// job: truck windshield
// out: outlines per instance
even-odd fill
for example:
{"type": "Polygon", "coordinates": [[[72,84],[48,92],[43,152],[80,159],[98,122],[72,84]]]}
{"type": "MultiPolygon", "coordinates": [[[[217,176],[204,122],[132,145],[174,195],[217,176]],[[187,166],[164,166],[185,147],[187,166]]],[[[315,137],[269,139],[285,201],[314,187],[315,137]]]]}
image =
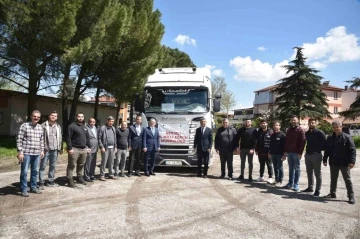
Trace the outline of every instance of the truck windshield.
{"type": "Polygon", "coordinates": [[[164,113],[196,113],[194,112],[204,113],[208,111],[208,91],[205,89],[192,89],[170,88],[145,88],[145,92],[144,104],[145,112],[164,113]]]}

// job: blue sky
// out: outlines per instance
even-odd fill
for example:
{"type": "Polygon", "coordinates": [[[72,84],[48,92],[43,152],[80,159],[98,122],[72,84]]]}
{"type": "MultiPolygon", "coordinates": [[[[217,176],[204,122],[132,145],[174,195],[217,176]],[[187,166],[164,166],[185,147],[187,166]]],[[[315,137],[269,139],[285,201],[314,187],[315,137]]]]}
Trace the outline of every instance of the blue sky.
{"type": "Polygon", "coordinates": [[[293,57],[293,46],[303,46],[305,55],[308,59],[308,63],[321,71],[320,75],[329,80],[331,85],[342,87],[346,85],[344,81],[356,76],[360,78],[360,0],[305,0],[299,1],[279,0],[155,0],[155,7],[162,12],[162,21],[165,26],[165,33],[162,43],[168,46],[179,49],[189,54],[195,64],[199,67],[208,67],[212,69],[213,75],[221,75],[225,77],[229,88],[235,93],[237,102],[235,108],[253,106],[254,91],[273,84],[285,75],[280,66],[285,64],[293,57]]]}

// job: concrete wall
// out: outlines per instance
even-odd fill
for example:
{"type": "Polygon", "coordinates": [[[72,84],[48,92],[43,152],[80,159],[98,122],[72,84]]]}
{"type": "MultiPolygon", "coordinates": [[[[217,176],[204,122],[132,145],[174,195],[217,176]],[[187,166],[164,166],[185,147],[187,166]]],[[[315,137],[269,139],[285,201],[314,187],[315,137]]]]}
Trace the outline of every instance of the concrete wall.
{"type": "MultiPolygon", "coordinates": [[[[27,94],[19,94],[17,95],[8,97],[6,101],[8,103],[6,108],[1,106],[6,104],[3,102],[4,98],[1,98],[0,111],[0,135],[5,135],[16,136],[18,132],[19,128],[22,123],[28,121],[26,120],[27,108],[27,94]],[[1,118],[5,119],[1,122],[1,118]]],[[[46,97],[41,97],[40,95],[37,105],[37,109],[41,112],[42,116],[42,120],[46,120],[49,113],[54,110],[58,112],[58,122],[63,126],[62,119],[61,104],[61,100],[56,98],[46,97]]],[[[98,115],[101,126],[106,122],[108,116],[116,117],[116,107],[106,106],[99,105],[99,111],[98,115]]],[[[81,112],[85,115],[85,120],[93,116],[94,112],[94,104],[84,103],[80,102],[78,106],[77,112],[81,112]]],[[[71,105],[69,103],[68,108],[70,114],[70,109],[71,105]]]]}

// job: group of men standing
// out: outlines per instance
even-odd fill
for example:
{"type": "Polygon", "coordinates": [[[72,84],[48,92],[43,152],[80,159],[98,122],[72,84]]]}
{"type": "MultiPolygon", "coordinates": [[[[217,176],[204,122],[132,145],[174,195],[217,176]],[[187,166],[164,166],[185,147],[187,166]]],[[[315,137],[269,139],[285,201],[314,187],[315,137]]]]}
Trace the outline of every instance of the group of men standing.
{"type": "Polygon", "coordinates": [[[291,125],[284,134],[280,129],[282,127],[278,121],[273,122],[273,130],[269,128],[266,120],[261,120],[259,129],[253,128],[251,120],[245,120],[244,126],[237,130],[229,125],[228,119],[223,119],[223,125],[218,130],[215,137],[215,150],[220,154],[221,168],[221,173],[220,178],[225,178],[225,166],[227,163],[228,173],[228,179],[233,179],[233,152],[240,153],[240,166],[241,170],[238,180],[244,180],[246,157],[248,160],[249,169],[248,180],[252,183],[253,163],[253,158],[254,154],[258,155],[260,166],[260,176],[257,180],[259,183],[265,181],[264,177],[265,167],[267,167],[268,175],[268,183],[282,188],[284,176],[283,161],[287,158],[289,169],[289,179],[285,187],[300,193],[299,183],[300,175],[300,163],[306,145],[305,156],[306,171],[308,178],[308,187],[302,192],[311,192],[316,197],[320,196],[322,182],[321,165],[327,166],[328,159],[330,164],[331,182],[330,193],[324,198],[336,198],[336,191],[339,172],[340,170],[345,181],[349,203],[354,204],[355,200],[350,170],[354,167],[356,158],[356,151],[353,139],[348,135],[342,132],[342,126],[341,122],[337,121],[332,122],[333,132],[332,136],[326,137],[324,132],[316,128],[318,122],[314,119],[308,119],[309,130],[305,132],[303,128],[299,126],[299,120],[295,115],[291,119],[291,125]],[[314,173],[316,180],[316,184],[314,189],[314,173]]]}
{"type": "MultiPolygon", "coordinates": [[[[85,185],[89,182],[94,182],[96,165],[98,149],[101,153],[100,176],[100,181],[106,181],[105,174],[106,168],[108,168],[108,174],[110,179],[118,179],[118,177],[125,177],[125,171],[126,155],[130,151],[129,164],[127,176],[140,176],[140,159],[144,155],[144,171],[146,176],[155,175],[154,171],[155,152],[160,150],[159,132],[155,126],[156,122],[154,119],[150,119],[149,127],[142,127],[142,118],[139,114],[136,118],[136,123],[128,128],[126,122],[121,122],[121,127],[116,129],[114,126],[114,118],[109,116],[105,125],[98,128],[96,126],[96,121],[93,117],[88,119],[88,124],[84,123],[84,114],[78,113],[74,122],[70,124],[66,130],[66,141],[68,156],[68,161],[66,173],[69,187],[76,187],[73,177],[73,172],[76,167],[76,182],[85,185]]],[[[51,187],[58,186],[55,182],[55,169],[58,155],[63,153],[62,136],[61,126],[57,122],[58,113],[55,111],[49,113],[48,120],[39,125],[41,114],[37,109],[31,113],[31,121],[21,125],[18,135],[17,142],[18,160],[21,165],[20,182],[21,195],[28,198],[27,176],[28,170],[31,165],[30,192],[38,194],[42,193],[46,185],[51,187]],[[45,170],[49,163],[48,180],[45,184],[45,170]]]]}

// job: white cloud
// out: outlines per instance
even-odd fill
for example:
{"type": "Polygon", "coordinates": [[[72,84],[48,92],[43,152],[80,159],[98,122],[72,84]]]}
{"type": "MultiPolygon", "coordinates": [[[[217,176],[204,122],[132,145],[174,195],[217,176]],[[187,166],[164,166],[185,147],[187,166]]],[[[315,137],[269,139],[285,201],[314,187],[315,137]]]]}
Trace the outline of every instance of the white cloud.
{"type": "MultiPolygon", "coordinates": [[[[318,37],[314,43],[305,43],[301,46],[304,48],[303,52],[306,58],[307,57],[309,62],[324,68],[327,64],[337,62],[355,61],[360,60],[360,46],[358,42],[359,38],[355,35],[346,32],[346,26],[339,26],[331,29],[327,32],[325,37],[318,37]],[[313,62],[315,61],[319,63],[313,62]]],[[[295,50],[291,58],[294,59],[296,54],[295,50]]]]}
{"type": "Polygon", "coordinates": [[[236,72],[236,75],[233,77],[237,80],[252,81],[262,82],[271,81],[276,81],[286,76],[286,70],[281,67],[283,65],[287,65],[288,61],[287,60],[277,63],[273,65],[267,62],[262,62],[259,60],[252,60],[250,56],[242,57],[238,56],[231,60],[230,61],[230,66],[232,66],[236,72]]]}
{"type": "Polygon", "coordinates": [[[196,40],[187,35],[184,35],[180,34],[173,40],[180,45],[184,45],[187,44],[191,45],[196,46],[196,40]]]}
{"type": "Polygon", "coordinates": [[[210,65],[206,64],[204,67],[209,69],[210,70],[212,75],[215,76],[224,76],[225,74],[222,69],[217,68],[215,65],[210,65]]]}
{"type": "Polygon", "coordinates": [[[261,46],[256,49],[259,51],[266,51],[268,49],[263,46],[261,46]]]}
{"type": "Polygon", "coordinates": [[[315,61],[317,62],[313,62],[311,65],[311,67],[315,68],[316,69],[321,69],[326,68],[326,64],[325,64],[321,62],[315,61]]]}

